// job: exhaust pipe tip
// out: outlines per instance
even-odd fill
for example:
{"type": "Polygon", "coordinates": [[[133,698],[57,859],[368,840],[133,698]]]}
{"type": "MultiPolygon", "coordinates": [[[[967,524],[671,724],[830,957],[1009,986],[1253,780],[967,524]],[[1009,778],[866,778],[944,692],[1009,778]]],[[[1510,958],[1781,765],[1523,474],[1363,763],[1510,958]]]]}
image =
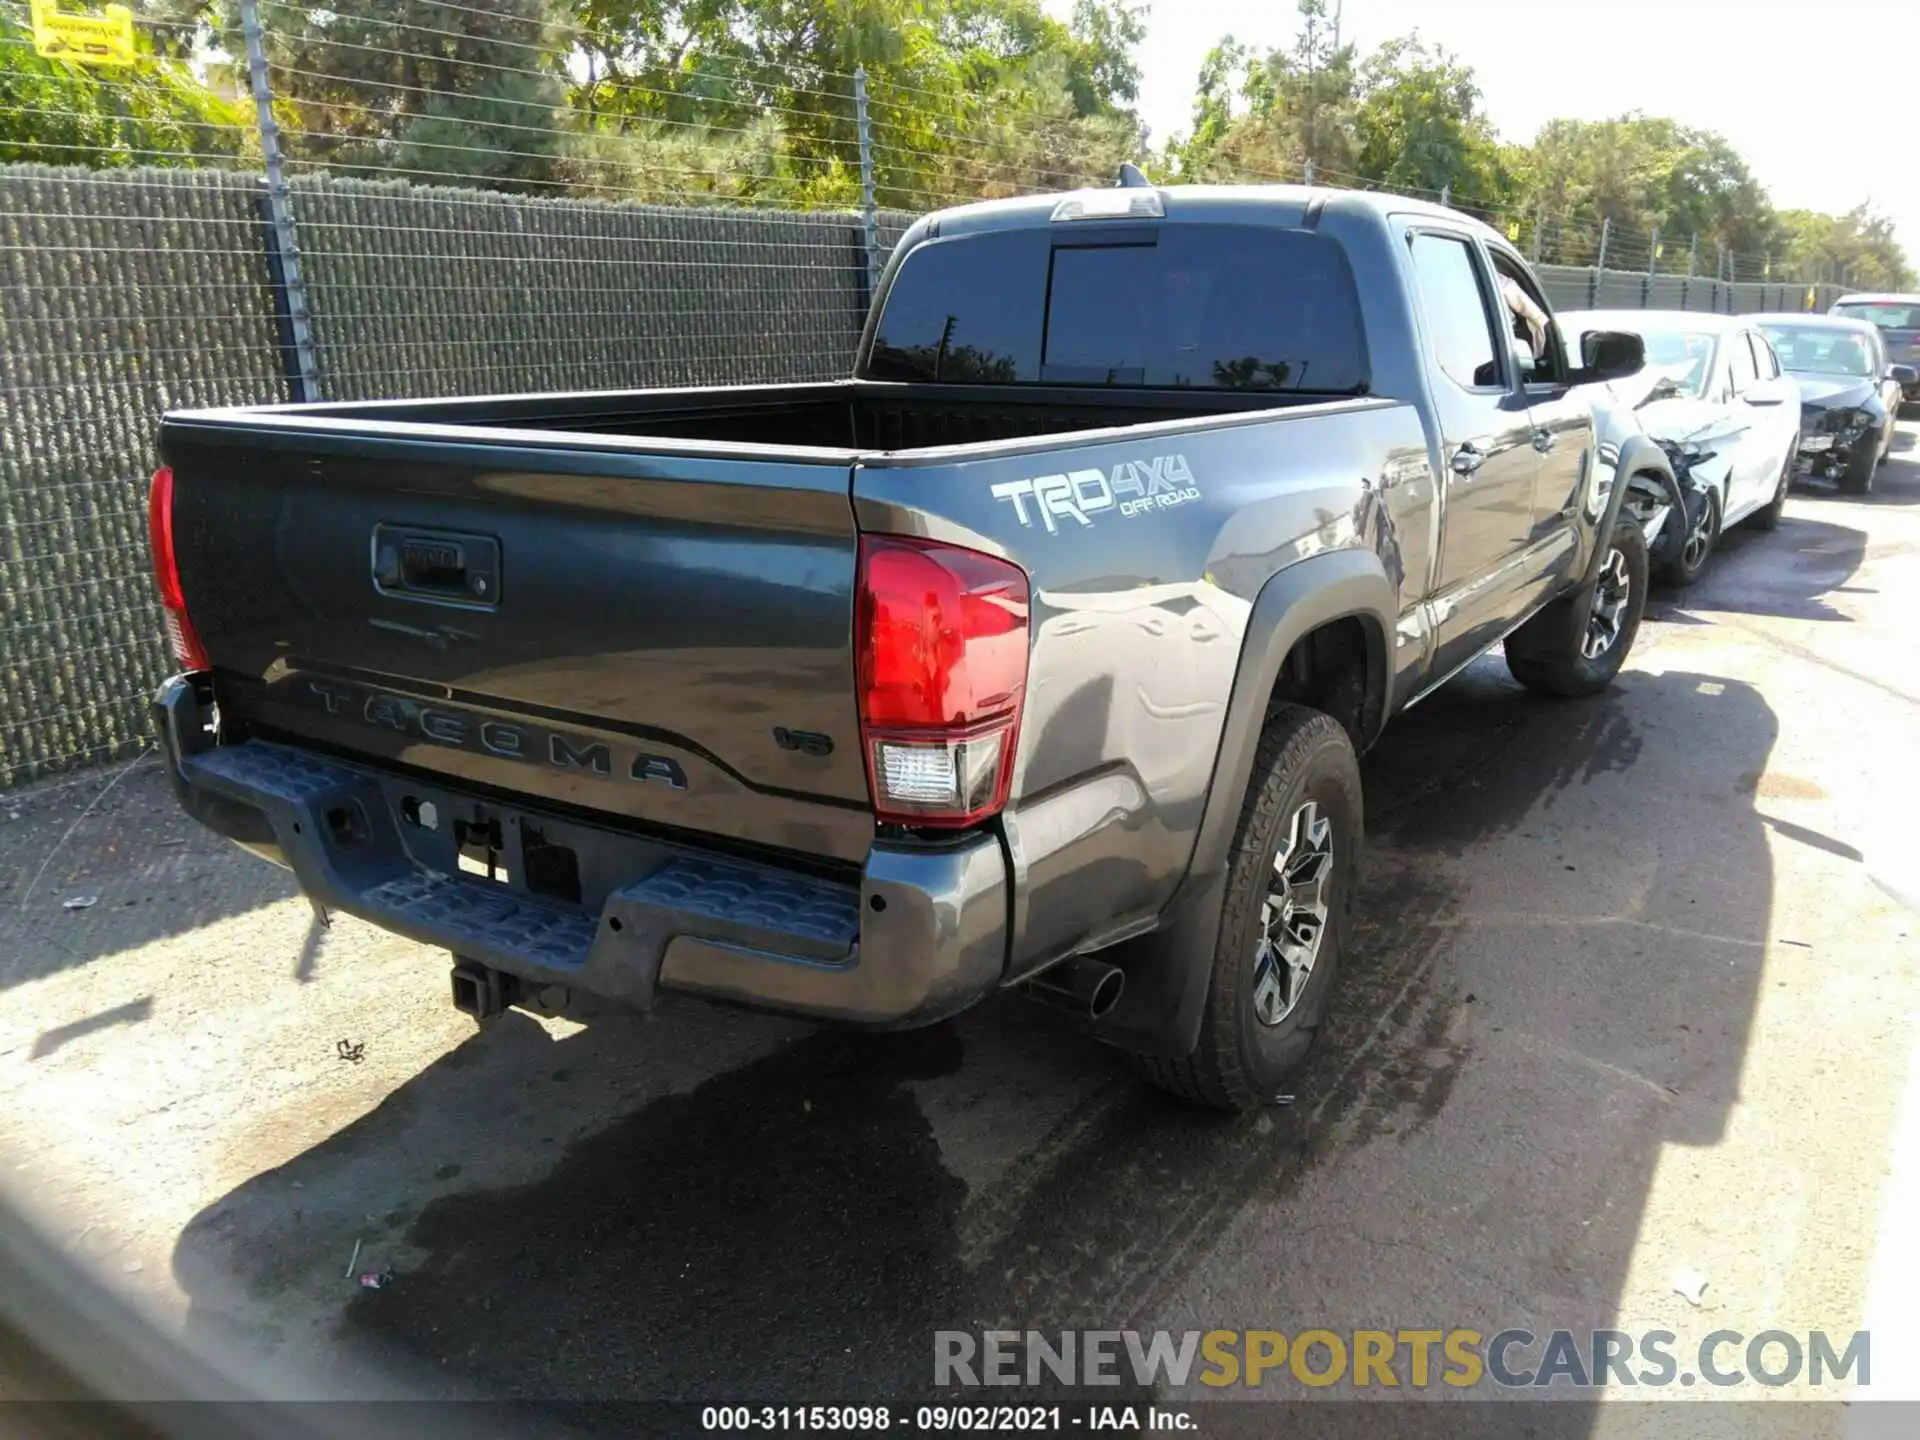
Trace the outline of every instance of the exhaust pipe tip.
{"type": "Polygon", "coordinates": [[[1118,967],[1094,959],[1075,957],[1058,963],[1027,982],[1025,988],[1030,997],[1056,1008],[1065,1010],[1082,1020],[1098,1021],[1112,1011],[1123,995],[1126,973],[1118,967]]]}

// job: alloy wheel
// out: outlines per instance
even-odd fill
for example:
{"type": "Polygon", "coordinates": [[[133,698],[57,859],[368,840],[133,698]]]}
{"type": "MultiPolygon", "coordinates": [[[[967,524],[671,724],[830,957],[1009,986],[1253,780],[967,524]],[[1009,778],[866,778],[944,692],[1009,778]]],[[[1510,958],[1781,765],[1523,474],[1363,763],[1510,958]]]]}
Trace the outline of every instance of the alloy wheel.
{"type": "Polygon", "coordinates": [[[1607,653],[1618,640],[1622,631],[1631,595],[1631,579],[1625,555],[1619,548],[1610,548],[1596,578],[1591,609],[1582,645],[1582,655],[1589,660],[1597,660],[1607,653]]]}
{"type": "Polygon", "coordinates": [[[1274,857],[1267,895],[1262,902],[1253,976],[1255,1015],[1264,1026],[1276,1026],[1296,1010],[1321,952],[1328,923],[1328,889],[1334,869],[1334,839],[1331,819],[1321,817],[1316,801],[1306,801],[1292,814],[1287,835],[1274,857]]]}
{"type": "Polygon", "coordinates": [[[1703,495],[1699,513],[1688,530],[1681,552],[1681,562],[1686,571],[1691,572],[1703,564],[1715,538],[1717,528],[1718,506],[1713,495],[1703,495]]]}

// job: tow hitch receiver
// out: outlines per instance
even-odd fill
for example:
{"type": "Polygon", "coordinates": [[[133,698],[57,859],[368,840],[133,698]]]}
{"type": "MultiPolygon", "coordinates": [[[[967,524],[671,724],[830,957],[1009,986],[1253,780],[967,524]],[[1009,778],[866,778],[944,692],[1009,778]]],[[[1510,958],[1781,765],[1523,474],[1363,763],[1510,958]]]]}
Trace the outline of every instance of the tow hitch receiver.
{"type": "Polygon", "coordinates": [[[451,980],[454,1007],[482,1022],[498,1017],[518,1000],[519,978],[469,961],[459,961],[452,967],[451,980]]]}

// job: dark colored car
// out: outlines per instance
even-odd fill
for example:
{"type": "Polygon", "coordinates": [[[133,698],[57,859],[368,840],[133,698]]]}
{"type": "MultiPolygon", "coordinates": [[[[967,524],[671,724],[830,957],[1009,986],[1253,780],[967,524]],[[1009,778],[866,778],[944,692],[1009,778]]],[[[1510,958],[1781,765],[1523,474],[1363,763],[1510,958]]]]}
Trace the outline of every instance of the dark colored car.
{"type": "Polygon", "coordinates": [[[1413,201],[1316,189],[1127,188],[977,205],[920,220],[887,266],[850,380],[833,383],[237,409],[168,415],[150,507],[157,573],[183,675],[164,687],[156,715],[182,804],[211,826],[293,870],[312,900],[455,953],[455,1003],[482,1019],[510,1004],[556,1010],[578,989],[646,1006],[665,989],[860,1025],[926,1025],[1014,984],[1064,1003],[1173,1092],[1229,1109],[1270,1101],[1320,1025],[1345,933],[1363,822],[1357,754],[1391,718],[1496,644],[1522,684],[1562,697],[1607,687],[1632,645],[1648,584],[1645,533],[1677,486],[1664,453],[1642,434],[1597,444],[1590,384],[1639,370],[1638,337],[1604,331],[1568,356],[1532,272],[1502,235],[1458,213],[1413,201]]]}
{"type": "Polygon", "coordinates": [[[1914,367],[1889,363],[1880,330],[1865,321],[1835,317],[1783,313],[1751,317],[1771,342],[1784,370],[1799,383],[1801,398],[1801,472],[1828,480],[1850,495],[1870,493],[1876,471],[1891,447],[1903,387],[1915,382],[1914,367]]]}
{"type": "MultiPolygon", "coordinates": [[[[1914,367],[1920,374],[1920,294],[1857,294],[1845,296],[1830,307],[1829,315],[1865,321],[1880,329],[1890,362],[1914,367]]],[[[1920,377],[1903,384],[1903,402],[1907,405],[1920,404],[1920,377]]]]}

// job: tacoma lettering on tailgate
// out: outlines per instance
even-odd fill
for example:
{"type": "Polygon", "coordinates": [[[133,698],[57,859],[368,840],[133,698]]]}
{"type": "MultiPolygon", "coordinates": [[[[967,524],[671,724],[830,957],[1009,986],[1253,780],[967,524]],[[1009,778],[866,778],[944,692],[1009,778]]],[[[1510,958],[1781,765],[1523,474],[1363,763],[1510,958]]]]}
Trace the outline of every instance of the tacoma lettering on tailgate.
{"type": "Polygon", "coordinates": [[[620,753],[609,743],[551,729],[486,718],[455,707],[362,688],[336,681],[308,680],[307,690],[331,715],[453,748],[503,759],[547,765],[558,769],[607,777],[619,774],[634,781],[662,783],[678,791],[688,788],[683,767],[671,757],[644,752],[620,753]]]}

